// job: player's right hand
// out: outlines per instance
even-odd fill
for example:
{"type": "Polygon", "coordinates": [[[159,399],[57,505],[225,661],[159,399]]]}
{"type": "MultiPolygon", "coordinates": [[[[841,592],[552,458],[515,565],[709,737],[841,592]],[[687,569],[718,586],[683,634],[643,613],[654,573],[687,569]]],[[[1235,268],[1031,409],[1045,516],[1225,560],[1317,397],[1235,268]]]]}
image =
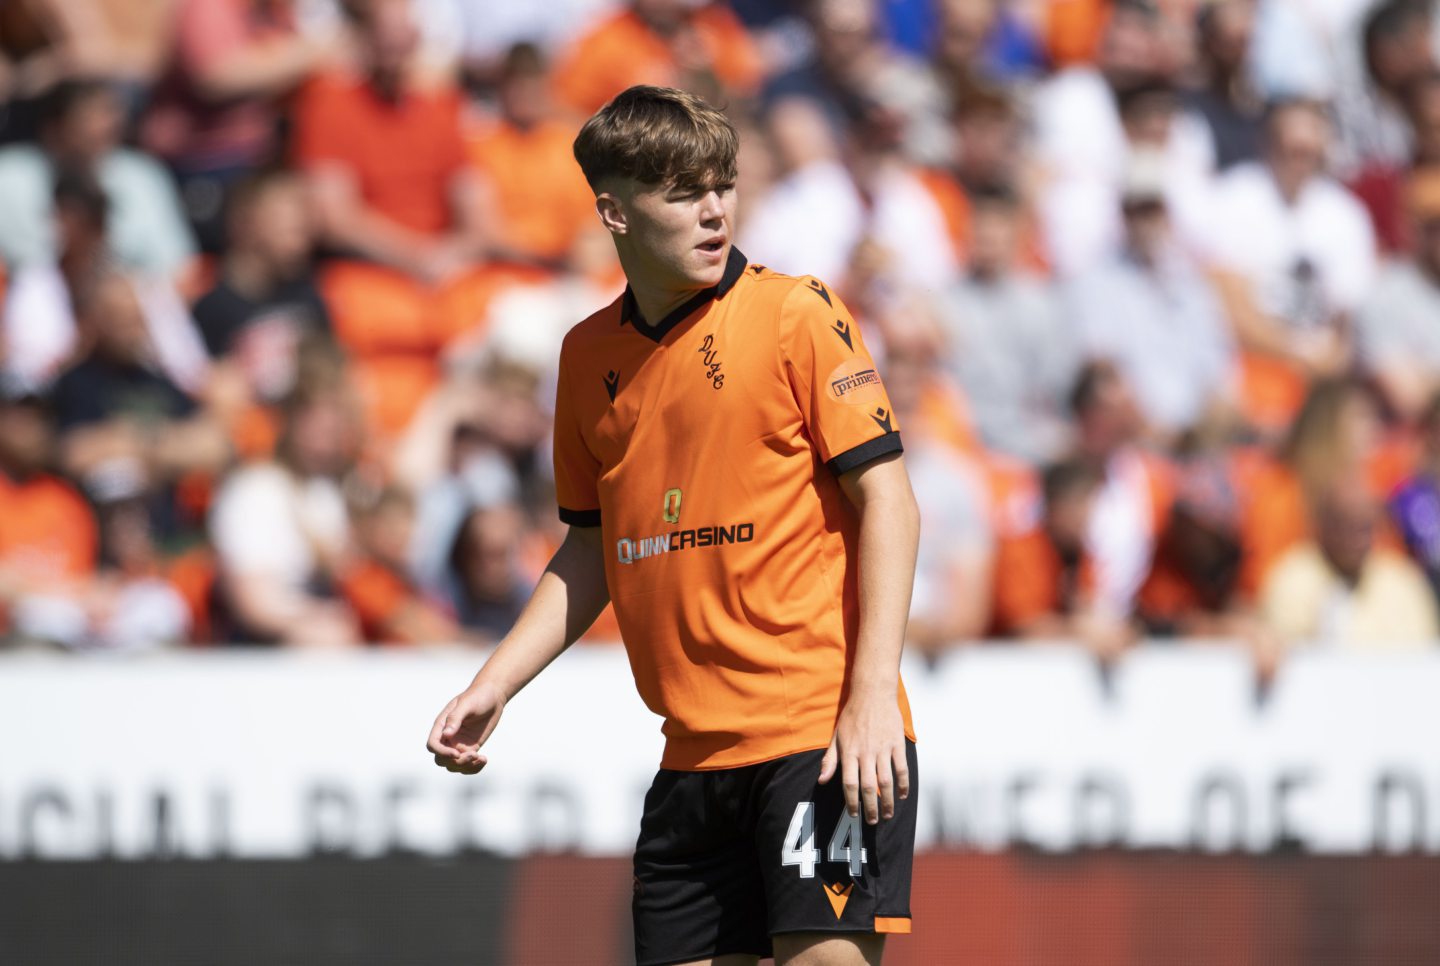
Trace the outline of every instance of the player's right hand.
{"type": "Polygon", "coordinates": [[[436,764],[454,773],[477,774],[487,763],[489,759],[478,751],[490,736],[499,720],[505,701],[498,690],[486,684],[476,683],[449,702],[436,719],[426,746],[433,753],[436,764]]]}

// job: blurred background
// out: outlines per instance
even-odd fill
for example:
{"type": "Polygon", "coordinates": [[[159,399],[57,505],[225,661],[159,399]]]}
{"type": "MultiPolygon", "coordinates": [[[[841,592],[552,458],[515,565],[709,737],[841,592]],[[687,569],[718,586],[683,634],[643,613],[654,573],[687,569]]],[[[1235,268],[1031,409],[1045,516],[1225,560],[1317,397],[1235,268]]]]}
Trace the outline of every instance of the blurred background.
{"type": "Polygon", "coordinates": [[[0,25],[0,958],[13,963],[555,963],[624,961],[628,948],[629,853],[661,742],[638,700],[609,614],[509,712],[483,779],[440,774],[421,747],[432,717],[511,624],[558,540],[548,444],[559,342],[568,327],[620,294],[623,279],[569,146],[583,119],[631,83],[679,85],[723,106],[741,133],[738,245],[754,263],[827,280],[865,329],[900,417],[924,524],[906,657],[924,768],[914,936],[892,940],[890,961],[1004,964],[1392,964],[1440,962],[1440,701],[1440,17],[1426,0],[529,0],[3,0],[0,25]]]}

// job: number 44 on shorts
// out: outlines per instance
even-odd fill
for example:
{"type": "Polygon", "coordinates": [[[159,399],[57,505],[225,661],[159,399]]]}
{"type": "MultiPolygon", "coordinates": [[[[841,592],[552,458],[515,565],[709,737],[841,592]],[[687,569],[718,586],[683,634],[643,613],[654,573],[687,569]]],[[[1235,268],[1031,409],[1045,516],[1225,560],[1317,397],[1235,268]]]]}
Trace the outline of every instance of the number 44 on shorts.
{"type": "MultiPolygon", "coordinates": [[[[814,802],[799,802],[793,815],[781,849],[781,866],[798,866],[800,878],[813,878],[821,855],[815,847],[814,802]]],[[[863,875],[863,864],[868,861],[868,850],[863,847],[861,819],[842,811],[840,819],[829,841],[826,857],[827,862],[848,864],[851,877],[863,875]]]]}

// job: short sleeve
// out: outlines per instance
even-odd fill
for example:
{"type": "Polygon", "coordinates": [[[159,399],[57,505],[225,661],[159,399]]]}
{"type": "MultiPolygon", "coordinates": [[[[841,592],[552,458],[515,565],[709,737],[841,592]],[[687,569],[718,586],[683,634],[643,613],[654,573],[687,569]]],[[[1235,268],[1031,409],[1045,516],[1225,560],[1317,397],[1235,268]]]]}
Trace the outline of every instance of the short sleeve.
{"type": "Polygon", "coordinates": [[[562,350],[557,388],[553,440],[554,474],[559,515],[562,521],[573,526],[591,527],[600,525],[601,515],[598,494],[599,461],[594,457],[585,441],[580,425],[576,401],[571,390],[572,351],[568,342],[562,350]]]}
{"type": "Polygon", "coordinates": [[[848,310],[833,292],[817,279],[807,277],[787,296],[780,313],[779,338],[782,363],[806,428],[827,467],[836,474],[847,472],[882,456],[902,450],[898,424],[879,373],[848,310]]]}

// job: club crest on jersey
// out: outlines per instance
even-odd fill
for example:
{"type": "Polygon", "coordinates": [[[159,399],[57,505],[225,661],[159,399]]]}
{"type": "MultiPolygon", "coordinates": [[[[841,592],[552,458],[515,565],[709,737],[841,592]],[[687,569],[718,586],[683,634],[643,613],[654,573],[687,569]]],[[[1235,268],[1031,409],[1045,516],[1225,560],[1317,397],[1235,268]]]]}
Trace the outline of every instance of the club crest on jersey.
{"type": "Polygon", "coordinates": [[[713,389],[718,390],[723,388],[725,376],[721,370],[723,363],[718,357],[718,349],[714,348],[714,334],[706,334],[703,339],[701,345],[697,351],[703,355],[703,364],[705,368],[705,378],[710,381],[713,389]]]}
{"type": "Polygon", "coordinates": [[[612,369],[602,378],[609,398],[613,405],[618,389],[619,375],[618,371],[612,369]]]}
{"type": "Polygon", "coordinates": [[[831,329],[844,343],[851,352],[854,352],[852,337],[849,324],[842,319],[836,319],[831,328],[831,329]]]}

